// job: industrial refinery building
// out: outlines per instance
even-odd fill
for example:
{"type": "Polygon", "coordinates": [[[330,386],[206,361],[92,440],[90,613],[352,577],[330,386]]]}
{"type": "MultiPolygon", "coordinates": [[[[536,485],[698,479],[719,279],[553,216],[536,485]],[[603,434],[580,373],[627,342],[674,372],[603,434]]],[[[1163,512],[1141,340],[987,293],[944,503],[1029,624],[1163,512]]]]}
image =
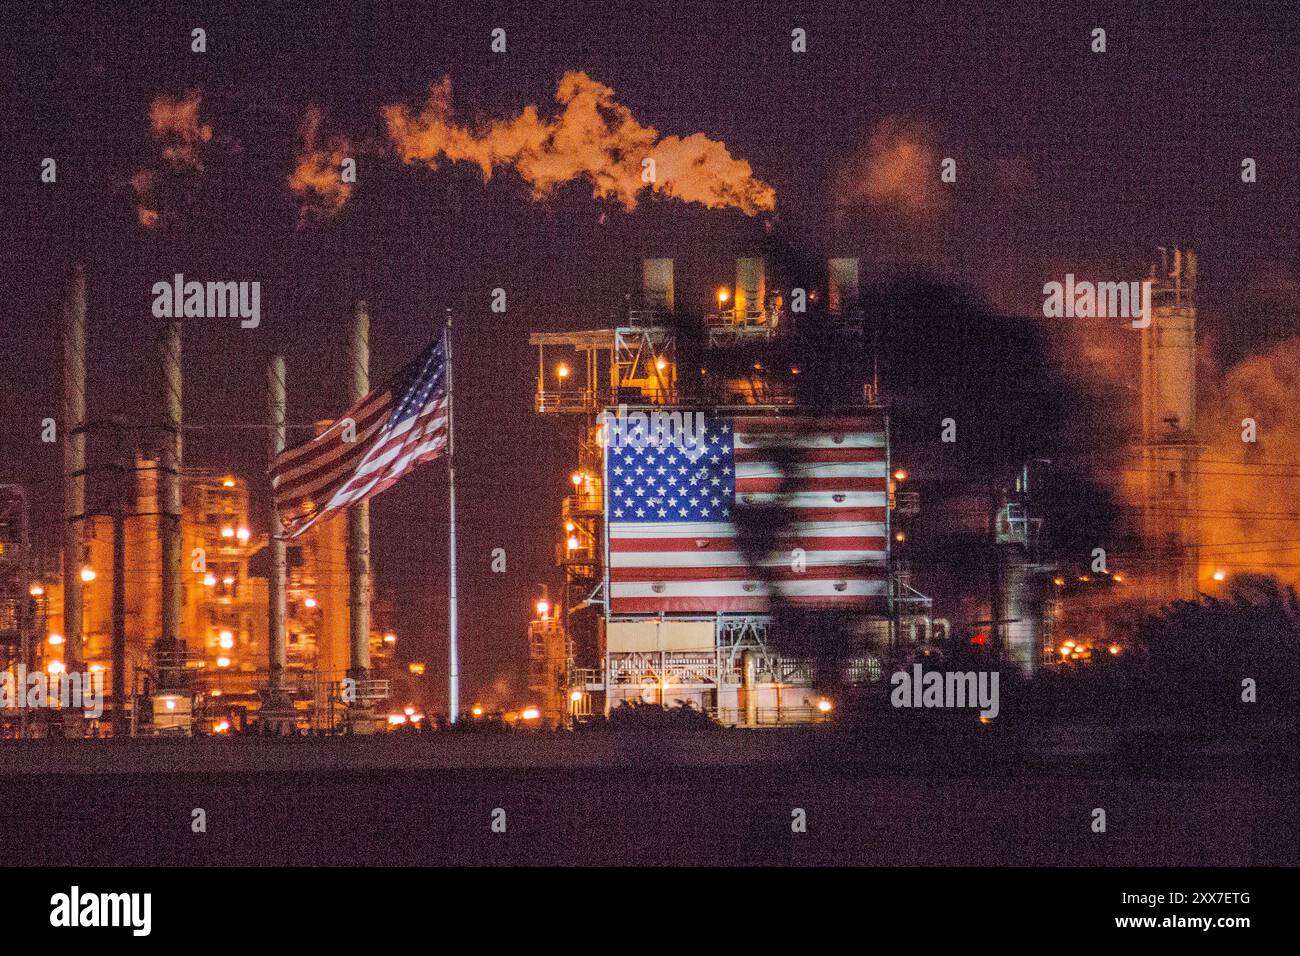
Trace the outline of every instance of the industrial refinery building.
{"type": "Polygon", "coordinates": [[[820,370],[801,367],[780,344],[801,333],[870,360],[858,298],[858,260],[831,259],[824,300],[816,289],[771,290],[762,258],[737,259],[735,286],[718,290],[717,308],[691,326],[676,310],[673,260],[645,259],[641,295],[630,298],[622,325],[598,330],[532,334],[538,357],[537,413],[570,417],[578,425],[571,491],[562,501],[556,559],[562,580],[558,594],[540,598],[530,629],[531,688],[551,718],[610,712],[623,704],[688,705],[729,725],[785,724],[823,719],[836,704],[830,689],[878,682],[894,644],[929,636],[929,604],[891,567],[891,526],[899,509],[915,508],[891,471],[887,416],[869,372],[831,404],[809,405],[795,379],[820,370]],[[840,673],[829,675],[775,637],[771,623],[778,606],[800,612],[846,614],[854,620],[852,645],[841,650],[840,673]],[[758,518],[759,533],[746,526],[742,512],[758,518]]]}

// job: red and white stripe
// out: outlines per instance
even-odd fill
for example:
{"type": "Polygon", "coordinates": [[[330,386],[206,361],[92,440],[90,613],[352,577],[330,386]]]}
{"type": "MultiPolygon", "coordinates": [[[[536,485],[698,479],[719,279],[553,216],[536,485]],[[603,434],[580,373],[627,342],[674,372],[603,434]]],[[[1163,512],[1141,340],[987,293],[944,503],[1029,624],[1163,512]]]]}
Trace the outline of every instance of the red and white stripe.
{"type": "Polygon", "coordinates": [[[824,419],[735,418],[733,443],[737,506],[778,502],[792,511],[790,524],[774,551],[755,568],[738,547],[732,522],[608,522],[608,607],[613,614],[768,612],[774,591],[792,604],[855,607],[883,613],[887,606],[887,442],[884,421],[879,418],[824,419]],[[788,460],[792,450],[795,462],[784,475],[774,459],[788,460]],[[782,456],[773,455],[773,445],[782,448],[782,456]]]}
{"type": "Polygon", "coordinates": [[[392,390],[368,394],[317,437],[280,455],[272,468],[272,481],[277,510],[290,539],[303,533],[317,521],[387,489],[417,465],[438,458],[447,447],[447,396],[435,395],[418,412],[387,432],[384,427],[393,409],[392,390]],[[343,441],[350,421],[354,425],[355,441],[343,441]]]}

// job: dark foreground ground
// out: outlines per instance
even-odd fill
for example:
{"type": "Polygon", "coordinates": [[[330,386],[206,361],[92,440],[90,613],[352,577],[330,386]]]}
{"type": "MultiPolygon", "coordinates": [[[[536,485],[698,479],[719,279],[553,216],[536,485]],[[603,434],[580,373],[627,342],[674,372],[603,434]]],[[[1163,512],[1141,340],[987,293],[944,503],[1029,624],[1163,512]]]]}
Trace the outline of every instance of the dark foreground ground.
{"type": "Polygon", "coordinates": [[[200,745],[182,741],[65,743],[42,752],[8,741],[0,757],[0,865],[705,864],[1044,865],[1294,865],[1300,861],[1296,763],[1290,759],[1219,753],[1159,760],[1139,749],[1113,753],[981,754],[968,747],[905,755],[863,755],[826,739],[752,734],[670,742],[537,740],[438,741],[437,736],[400,740],[210,741],[200,745]],[[806,810],[807,833],[791,832],[793,809],[806,810]],[[505,809],[506,832],[493,833],[490,819],[495,808],[505,809]],[[1106,810],[1106,833],[1092,832],[1093,808],[1106,810]],[[206,810],[206,833],[192,832],[193,809],[206,810]]]}

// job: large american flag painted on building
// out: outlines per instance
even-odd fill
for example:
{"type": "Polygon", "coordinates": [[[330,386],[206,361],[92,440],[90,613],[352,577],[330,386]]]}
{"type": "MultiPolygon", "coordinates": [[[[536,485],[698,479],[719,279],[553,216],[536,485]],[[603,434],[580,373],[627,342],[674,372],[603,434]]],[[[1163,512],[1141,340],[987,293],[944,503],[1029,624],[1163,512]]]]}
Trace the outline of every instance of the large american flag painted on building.
{"type": "Polygon", "coordinates": [[[279,455],[270,471],[276,507],[289,538],[299,536],[317,521],[382,492],[420,464],[440,457],[447,449],[449,434],[448,362],[444,336],[439,338],[387,385],[369,392],[320,435],[279,455]]]}
{"type": "Polygon", "coordinates": [[[615,614],[765,612],[770,609],[769,586],[791,603],[814,606],[852,606],[883,613],[887,606],[887,439],[883,417],[866,415],[827,420],[793,417],[729,417],[706,415],[696,436],[692,425],[675,434],[635,425],[605,440],[605,479],[609,612],[615,614]],[[739,549],[732,519],[738,507],[778,503],[789,509],[790,525],[758,572],[739,549]],[[795,561],[796,549],[802,549],[803,562],[795,561]]]}

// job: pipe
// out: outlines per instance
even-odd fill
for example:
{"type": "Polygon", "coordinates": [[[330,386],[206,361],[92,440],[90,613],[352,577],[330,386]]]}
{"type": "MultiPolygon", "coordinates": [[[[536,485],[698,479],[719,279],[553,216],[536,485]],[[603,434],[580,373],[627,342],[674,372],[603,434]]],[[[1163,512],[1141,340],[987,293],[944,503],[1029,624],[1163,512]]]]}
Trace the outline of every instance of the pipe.
{"type": "Polygon", "coordinates": [[[841,316],[845,314],[851,314],[857,305],[859,296],[859,260],[855,257],[847,258],[831,258],[828,263],[828,311],[835,316],[841,316]]]}
{"type": "Polygon", "coordinates": [[[85,471],[86,467],[85,424],[86,405],[85,374],[86,282],[83,267],[79,264],[74,267],[70,293],[65,306],[64,323],[64,394],[63,417],[64,439],[64,495],[65,517],[63,540],[63,599],[64,658],[68,673],[82,670],[84,654],[83,618],[83,584],[80,573],[85,557],[85,471]]]}
{"type": "Polygon", "coordinates": [[[674,287],[673,258],[645,258],[643,262],[643,297],[646,308],[658,312],[670,314],[674,312],[674,287]]]}
{"type": "MultiPolygon", "coordinates": [[[[369,587],[370,565],[369,536],[369,501],[355,503],[347,510],[347,549],[350,664],[349,676],[359,682],[368,679],[370,664],[370,606],[369,587]]],[[[369,316],[364,302],[357,302],[351,340],[352,376],[351,400],[355,403],[369,393],[369,316]]]]}
{"type": "MultiPolygon", "coordinates": [[[[269,501],[269,515],[268,646],[268,704],[273,707],[282,703],[286,663],[287,569],[287,546],[273,494],[269,501]]],[[[286,446],[286,378],[285,361],[282,356],[272,356],[267,371],[269,427],[268,457],[272,465],[286,446]]]]}
{"type": "Polygon", "coordinates": [[[167,319],[162,333],[160,350],[164,383],[163,398],[163,435],[159,467],[161,563],[161,635],[170,653],[178,652],[181,638],[182,588],[182,503],[181,476],[183,457],[182,434],[182,378],[181,373],[182,351],[180,319],[167,319]]]}

